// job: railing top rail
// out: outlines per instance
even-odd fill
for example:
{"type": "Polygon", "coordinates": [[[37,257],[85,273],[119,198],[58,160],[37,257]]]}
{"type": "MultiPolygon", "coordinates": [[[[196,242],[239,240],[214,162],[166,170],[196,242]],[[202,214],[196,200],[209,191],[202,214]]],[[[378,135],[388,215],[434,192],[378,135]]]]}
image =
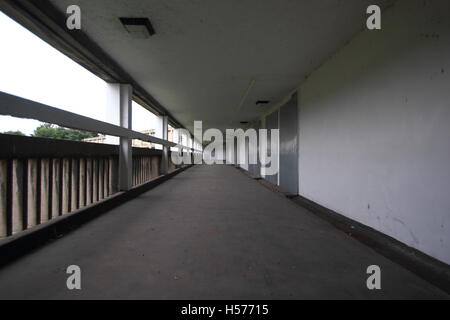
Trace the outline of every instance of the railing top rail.
{"type": "MultiPolygon", "coordinates": [[[[119,145],[103,144],[87,142],[45,138],[10,135],[6,134],[0,134],[0,159],[43,158],[59,158],[72,157],[76,158],[93,157],[99,157],[118,156],[119,152],[119,145]]],[[[133,147],[133,156],[162,156],[162,150],[156,149],[143,148],[133,147]]]]}
{"type": "Polygon", "coordinates": [[[173,142],[128,129],[102,121],[83,116],[23,98],[0,91],[0,115],[5,115],[22,118],[28,118],[59,125],[63,127],[93,132],[108,135],[133,139],[137,139],[153,143],[171,147],[180,147],[186,150],[200,151],[185,146],[181,146],[173,142]]]}

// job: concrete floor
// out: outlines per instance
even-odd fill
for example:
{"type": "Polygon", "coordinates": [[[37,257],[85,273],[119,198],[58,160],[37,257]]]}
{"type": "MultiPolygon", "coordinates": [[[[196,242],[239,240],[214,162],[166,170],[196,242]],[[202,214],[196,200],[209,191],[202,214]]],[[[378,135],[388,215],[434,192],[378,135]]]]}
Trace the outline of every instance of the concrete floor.
{"type": "Polygon", "coordinates": [[[328,224],[280,195],[269,190],[231,166],[195,166],[150,191],[0,270],[0,298],[51,299],[107,298],[144,299],[289,299],[318,298],[371,299],[412,298],[450,298],[445,293],[328,224]],[[373,264],[380,265],[382,272],[382,291],[369,291],[366,287],[366,267],[373,264]],[[82,291],[69,291],[66,287],[66,267],[74,264],[80,266],[82,271],[82,291]]]}

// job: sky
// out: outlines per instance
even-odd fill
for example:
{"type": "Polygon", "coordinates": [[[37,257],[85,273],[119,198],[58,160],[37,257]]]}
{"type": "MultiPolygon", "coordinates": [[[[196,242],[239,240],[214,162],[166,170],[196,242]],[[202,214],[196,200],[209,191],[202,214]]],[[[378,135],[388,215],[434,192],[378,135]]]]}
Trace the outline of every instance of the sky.
{"type": "MultiPolygon", "coordinates": [[[[2,44],[0,48],[0,91],[18,96],[54,107],[72,112],[99,120],[106,121],[106,83],[102,80],[75,62],[52,47],[8,17],[0,11],[0,39],[2,44]]],[[[34,130],[40,123],[35,120],[15,118],[7,116],[0,116],[0,132],[19,130],[26,134],[32,134],[34,130]]],[[[133,101],[133,116],[132,129],[138,131],[157,128],[157,117],[133,101]]]]}

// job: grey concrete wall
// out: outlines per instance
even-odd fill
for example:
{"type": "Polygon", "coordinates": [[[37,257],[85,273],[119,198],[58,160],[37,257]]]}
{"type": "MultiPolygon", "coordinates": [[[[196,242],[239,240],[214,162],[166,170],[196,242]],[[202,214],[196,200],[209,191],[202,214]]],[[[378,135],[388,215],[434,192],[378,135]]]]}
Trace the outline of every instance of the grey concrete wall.
{"type": "MultiPolygon", "coordinates": [[[[267,144],[268,150],[268,154],[272,155],[271,146],[271,140],[272,138],[270,130],[275,129],[279,129],[279,112],[278,110],[268,115],[265,119],[265,126],[268,131],[268,139],[267,144]]],[[[275,175],[265,175],[264,178],[270,182],[277,185],[278,183],[278,174],[273,174],[275,175]]]]}
{"type": "MultiPolygon", "coordinates": [[[[259,161],[258,148],[258,143],[257,141],[255,145],[251,145],[250,141],[249,140],[248,147],[248,158],[249,162],[248,166],[248,170],[253,177],[261,177],[261,169],[259,161]],[[258,159],[256,164],[251,164],[249,160],[254,158],[258,159]]],[[[252,129],[256,130],[257,136],[259,141],[259,135],[260,123],[258,122],[252,126],[252,129]]]]}
{"type": "Polygon", "coordinates": [[[299,146],[299,188],[300,194],[320,204],[387,234],[444,262],[450,263],[450,17],[450,1],[399,0],[394,7],[382,14],[382,31],[363,31],[309,77],[300,89],[299,146]]]}

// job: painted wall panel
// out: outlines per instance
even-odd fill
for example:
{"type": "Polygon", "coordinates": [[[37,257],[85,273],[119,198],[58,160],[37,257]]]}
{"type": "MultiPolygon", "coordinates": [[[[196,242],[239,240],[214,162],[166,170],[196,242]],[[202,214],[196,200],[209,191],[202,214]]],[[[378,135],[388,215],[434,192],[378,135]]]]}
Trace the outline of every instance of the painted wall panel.
{"type": "MultiPolygon", "coordinates": [[[[268,150],[269,148],[268,154],[270,155],[271,153],[271,149],[270,151],[271,145],[271,140],[270,129],[277,129],[279,128],[278,117],[278,110],[271,114],[266,117],[266,129],[268,129],[268,150]]],[[[278,184],[278,175],[276,174],[274,175],[269,175],[265,176],[265,179],[274,184],[278,184]]]]}
{"type": "Polygon", "coordinates": [[[299,152],[299,182],[300,194],[324,206],[367,225],[445,262],[450,263],[450,38],[449,1],[430,0],[426,2],[415,0],[399,0],[395,6],[384,12],[381,31],[363,31],[309,77],[300,89],[299,152]]]}
{"type": "MultiPolygon", "coordinates": [[[[255,177],[261,177],[260,170],[261,172],[259,160],[256,164],[250,164],[249,162],[249,172],[255,177]]],[[[258,142],[256,142],[256,145],[249,149],[249,158],[250,160],[250,155],[252,155],[252,157],[256,157],[256,159],[259,159],[258,152],[258,142]]],[[[257,137],[260,135],[258,133],[260,126],[259,122],[258,124],[254,126],[255,131],[256,129],[257,137]]]]}
{"type": "Polygon", "coordinates": [[[299,179],[298,170],[298,116],[297,95],[295,94],[291,100],[280,108],[279,112],[280,122],[279,120],[280,128],[280,143],[279,147],[280,157],[279,179],[280,187],[293,194],[298,194],[298,177],[299,179]]]}

